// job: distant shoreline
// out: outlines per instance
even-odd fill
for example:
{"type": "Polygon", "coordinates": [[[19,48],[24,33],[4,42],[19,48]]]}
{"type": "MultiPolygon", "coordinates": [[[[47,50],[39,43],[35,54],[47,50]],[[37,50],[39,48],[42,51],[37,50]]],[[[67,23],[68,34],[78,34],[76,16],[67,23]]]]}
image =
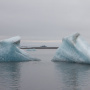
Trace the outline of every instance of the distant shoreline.
{"type": "Polygon", "coordinates": [[[57,49],[59,47],[21,47],[21,49],[57,49]]]}

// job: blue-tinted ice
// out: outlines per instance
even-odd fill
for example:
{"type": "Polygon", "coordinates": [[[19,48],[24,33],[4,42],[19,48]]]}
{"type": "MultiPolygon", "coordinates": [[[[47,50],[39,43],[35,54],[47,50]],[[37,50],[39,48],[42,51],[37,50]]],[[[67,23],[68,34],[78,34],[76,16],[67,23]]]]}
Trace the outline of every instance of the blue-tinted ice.
{"type": "Polygon", "coordinates": [[[81,63],[85,63],[90,64],[90,47],[87,42],[83,40],[79,33],[75,33],[77,34],[74,34],[70,36],[63,38],[62,42],[60,46],[57,50],[55,55],[52,60],[53,61],[65,61],[72,62],[81,63]]]}
{"type": "Polygon", "coordinates": [[[20,38],[21,37],[17,36],[9,39],[2,40],[0,43],[0,61],[25,61],[34,60],[38,60],[40,59],[34,58],[33,58],[23,50],[19,48],[20,42],[20,38]]]}

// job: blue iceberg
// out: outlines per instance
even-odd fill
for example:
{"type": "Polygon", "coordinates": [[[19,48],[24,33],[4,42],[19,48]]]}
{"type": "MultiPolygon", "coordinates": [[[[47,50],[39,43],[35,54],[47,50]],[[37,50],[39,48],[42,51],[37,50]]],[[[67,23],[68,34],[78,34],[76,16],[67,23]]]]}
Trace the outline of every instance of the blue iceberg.
{"type": "Polygon", "coordinates": [[[84,40],[80,35],[79,33],[76,33],[72,35],[67,37],[63,38],[62,42],[60,46],[57,50],[55,55],[52,60],[53,61],[63,61],[72,62],[81,63],[85,63],[90,64],[90,48],[89,44],[85,41],[84,40]]]}
{"type": "Polygon", "coordinates": [[[38,60],[40,59],[34,58],[33,58],[23,50],[19,48],[20,44],[20,37],[18,36],[15,37],[13,37],[9,39],[2,40],[0,43],[0,61],[26,61],[35,60],[33,61],[38,60]]]}

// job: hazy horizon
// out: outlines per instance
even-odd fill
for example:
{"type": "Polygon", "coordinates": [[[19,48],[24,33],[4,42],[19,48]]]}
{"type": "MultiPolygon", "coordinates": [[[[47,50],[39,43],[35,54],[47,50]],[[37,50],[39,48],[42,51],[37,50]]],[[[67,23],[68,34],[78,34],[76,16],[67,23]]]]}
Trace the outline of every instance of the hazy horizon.
{"type": "Polygon", "coordinates": [[[88,42],[90,42],[89,38],[90,34],[89,35],[90,31],[90,1],[88,0],[67,0],[29,0],[14,0],[16,1],[8,0],[0,0],[0,36],[0,40],[3,39],[19,35],[20,36],[21,36],[22,41],[22,45],[41,45],[45,44],[50,46],[58,46],[59,44],[59,40],[61,41],[62,38],[66,36],[77,32],[81,34],[88,42]],[[32,41],[37,41],[35,42],[30,42],[32,41]],[[53,41],[54,42],[49,42],[49,41],[53,41]],[[42,42],[37,42],[40,41],[42,42]],[[48,42],[43,42],[46,41],[48,42]]]}

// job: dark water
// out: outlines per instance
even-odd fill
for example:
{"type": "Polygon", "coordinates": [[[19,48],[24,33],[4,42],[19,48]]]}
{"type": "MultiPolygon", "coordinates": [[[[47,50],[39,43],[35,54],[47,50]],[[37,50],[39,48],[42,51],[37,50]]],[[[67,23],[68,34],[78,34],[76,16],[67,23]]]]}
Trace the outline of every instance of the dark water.
{"type": "Polygon", "coordinates": [[[37,57],[41,59],[41,61],[37,61],[21,62],[16,62],[4,63],[0,63],[0,90],[90,90],[90,65],[78,64],[73,63],[57,62],[52,62],[51,60],[56,50],[52,49],[42,49],[44,50],[28,51],[32,56],[33,56],[37,57]]]}

